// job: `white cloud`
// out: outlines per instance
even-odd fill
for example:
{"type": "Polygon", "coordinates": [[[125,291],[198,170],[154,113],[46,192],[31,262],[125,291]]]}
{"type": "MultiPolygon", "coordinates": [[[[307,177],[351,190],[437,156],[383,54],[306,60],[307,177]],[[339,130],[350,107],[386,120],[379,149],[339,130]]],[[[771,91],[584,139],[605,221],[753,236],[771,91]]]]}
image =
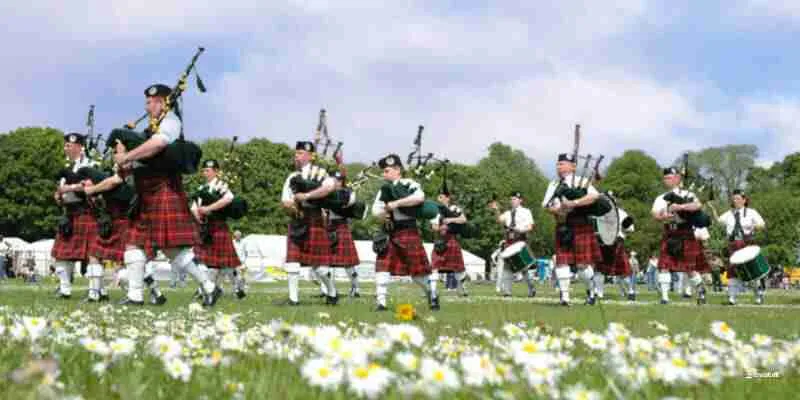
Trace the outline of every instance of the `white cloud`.
{"type": "Polygon", "coordinates": [[[741,110],[741,127],[756,132],[753,136],[759,138],[762,143],[755,144],[765,144],[769,147],[762,150],[762,154],[767,153],[776,155],[775,159],[780,159],[787,153],[800,150],[800,108],[800,98],[775,97],[764,99],[746,99],[742,101],[741,110]]]}

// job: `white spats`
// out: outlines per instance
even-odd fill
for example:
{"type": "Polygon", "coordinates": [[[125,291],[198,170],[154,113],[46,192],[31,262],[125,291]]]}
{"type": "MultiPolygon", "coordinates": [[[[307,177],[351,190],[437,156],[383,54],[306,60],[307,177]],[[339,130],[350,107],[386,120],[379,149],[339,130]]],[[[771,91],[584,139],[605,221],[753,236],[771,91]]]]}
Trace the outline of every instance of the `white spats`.
{"type": "Polygon", "coordinates": [[[595,272],[593,279],[595,293],[598,298],[603,299],[604,297],[604,293],[605,275],[601,272],[595,272]]]}
{"type": "Polygon", "coordinates": [[[440,277],[438,270],[433,270],[429,277],[429,282],[430,292],[435,293],[437,289],[437,285],[439,281],[440,277]]]}
{"type": "Polygon", "coordinates": [[[569,290],[570,282],[572,274],[569,265],[560,265],[556,267],[555,272],[561,294],[563,300],[569,302],[569,290]]]}
{"type": "Polygon", "coordinates": [[[349,278],[351,286],[351,290],[355,293],[359,293],[359,285],[358,274],[355,267],[347,267],[346,272],[349,278]]]}
{"type": "Polygon", "coordinates": [[[139,248],[133,248],[125,251],[124,256],[124,260],[128,274],[128,281],[129,279],[127,295],[129,300],[139,302],[143,301],[144,273],[145,273],[146,255],[143,249],[139,248]]]}
{"type": "Polygon", "coordinates": [[[71,295],[71,287],[72,287],[70,279],[74,268],[74,261],[68,261],[58,260],[55,264],[55,272],[59,280],[59,293],[62,295],[67,296],[71,295]]]}
{"type": "Polygon", "coordinates": [[[330,273],[330,269],[326,266],[321,266],[317,267],[313,267],[312,270],[316,277],[326,288],[326,292],[327,296],[333,297],[337,297],[337,292],[335,286],[335,282],[333,278],[330,273]]]}
{"type": "Polygon", "coordinates": [[[299,263],[286,263],[285,268],[287,273],[287,277],[289,293],[289,298],[291,302],[299,302],[299,283],[300,267],[299,263]]]}
{"type": "Polygon", "coordinates": [[[376,287],[376,291],[377,303],[381,306],[386,307],[387,303],[388,289],[389,282],[391,277],[389,272],[377,272],[375,277],[376,287]]]}
{"type": "Polygon", "coordinates": [[[87,267],[87,277],[89,280],[89,298],[93,300],[98,300],[103,289],[103,273],[104,273],[102,265],[96,261],[92,261],[87,267]]]}
{"type": "Polygon", "coordinates": [[[660,287],[661,297],[662,301],[668,301],[669,297],[668,295],[672,278],[670,272],[662,272],[664,271],[658,273],[658,282],[660,287]]]}

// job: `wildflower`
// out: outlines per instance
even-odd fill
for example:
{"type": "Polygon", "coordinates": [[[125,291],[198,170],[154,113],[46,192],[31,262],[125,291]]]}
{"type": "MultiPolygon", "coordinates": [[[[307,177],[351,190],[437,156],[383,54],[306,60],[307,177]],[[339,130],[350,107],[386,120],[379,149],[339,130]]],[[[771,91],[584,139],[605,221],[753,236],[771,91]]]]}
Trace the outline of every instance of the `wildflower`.
{"type": "Polygon", "coordinates": [[[320,358],[316,358],[308,361],[303,365],[301,373],[308,380],[311,385],[320,387],[326,390],[334,390],[342,383],[344,374],[340,368],[330,364],[327,360],[320,358]]]}
{"type": "Polygon", "coordinates": [[[401,321],[410,321],[416,318],[416,311],[412,304],[401,304],[397,306],[395,318],[401,321]]]}

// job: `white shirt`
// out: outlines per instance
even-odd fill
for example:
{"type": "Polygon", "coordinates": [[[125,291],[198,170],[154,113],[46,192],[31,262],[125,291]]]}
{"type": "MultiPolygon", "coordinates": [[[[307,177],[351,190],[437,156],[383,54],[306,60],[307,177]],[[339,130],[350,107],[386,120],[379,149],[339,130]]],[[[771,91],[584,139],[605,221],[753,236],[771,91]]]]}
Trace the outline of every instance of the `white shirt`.
{"type": "MultiPolygon", "coordinates": [[[[99,164],[90,158],[86,157],[82,154],[78,160],[72,161],[71,172],[76,173],[78,172],[78,170],[84,167],[95,167],[99,164]]],[[[83,201],[75,192],[67,192],[62,195],[62,202],[66,204],[72,204],[77,203],[83,201]]],[[[66,178],[62,178],[59,183],[59,186],[63,186],[67,185],[66,178]]]]}
{"type": "Polygon", "coordinates": [[[531,211],[529,209],[520,206],[518,208],[506,211],[500,216],[500,220],[506,228],[511,228],[512,218],[511,214],[513,210],[516,210],[514,220],[515,225],[514,230],[519,233],[526,233],[532,229],[534,221],[531,211]]]}
{"type": "Polygon", "coordinates": [[[161,121],[158,128],[158,132],[152,135],[151,137],[159,138],[164,144],[169,144],[175,141],[180,135],[182,123],[175,113],[173,111],[169,111],[161,121]]]}
{"type": "MultiPolygon", "coordinates": [[[[580,187],[588,183],[587,194],[597,194],[599,193],[592,184],[588,184],[589,178],[574,178],[575,181],[573,185],[573,174],[569,174],[559,180],[551,181],[549,184],[542,202],[542,208],[548,208],[548,202],[550,202],[556,190],[562,181],[567,187],[580,187]]],[[[549,205],[552,207],[558,207],[561,203],[561,199],[555,197],[549,205]]]]}
{"type": "Polygon", "coordinates": [[[719,217],[718,222],[725,225],[727,234],[732,236],[735,225],[735,213],[739,212],[740,218],[740,222],[744,235],[752,235],[756,227],[761,227],[765,226],[765,222],[760,214],[754,209],[745,207],[741,209],[735,209],[727,211],[719,217]]]}
{"type": "MultiPolygon", "coordinates": [[[[688,197],[693,198],[696,202],[697,197],[694,193],[687,190],[683,190],[679,188],[675,188],[669,192],[665,192],[657,197],[654,202],[651,211],[653,213],[663,213],[667,212],[669,204],[664,198],[668,193],[673,192],[683,197],[688,197]]],[[[677,223],[685,222],[685,221],[676,214],[673,217],[677,223]]]]}
{"type": "MultiPolygon", "coordinates": [[[[401,184],[408,186],[413,190],[412,194],[405,198],[411,198],[420,201],[425,201],[425,196],[424,192],[419,184],[411,179],[402,178],[394,182],[391,183],[395,185],[401,184]]],[[[372,212],[373,216],[378,217],[384,212],[386,204],[380,200],[381,193],[379,189],[372,206],[372,212]]],[[[392,214],[394,220],[399,221],[414,219],[414,217],[406,215],[398,209],[395,209],[392,214]]]]}
{"type": "MultiPolygon", "coordinates": [[[[207,186],[211,189],[210,191],[219,193],[223,194],[221,198],[231,200],[234,198],[234,195],[226,183],[216,177],[209,182],[203,185],[207,186]]],[[[193,203],[192,208],[195,208],[201,206],[207,206],[210,204],[201,204],[200,199],[198,199],[193,203]]]]}
{"type": "MultiPolygon", "coordinates": [[[[328,172],[323,168],[309,164],[307,164],[298,171],[292,172],[287,178],[283,186],[281,197],[281,202],[290,201],[293,199],[294,194],[291,189],[290,183],[292,178],[299,175],[305,179],[320,181],[323,185],[327,184],[331,186],[335,185],[335,180],[331,177],[328,176],[328,172]]],[[[303,202],[303,207],[311,207],[311,205],[307,202],[303,202]]]]}

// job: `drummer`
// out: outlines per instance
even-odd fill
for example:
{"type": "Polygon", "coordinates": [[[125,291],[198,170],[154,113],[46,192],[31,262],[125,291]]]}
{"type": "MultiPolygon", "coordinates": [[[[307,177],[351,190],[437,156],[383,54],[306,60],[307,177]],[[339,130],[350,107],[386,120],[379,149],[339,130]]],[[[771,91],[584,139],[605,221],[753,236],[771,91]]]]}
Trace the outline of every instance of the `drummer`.
{"type": "MultiPolygon", "coordinates": [[[[756,210],[749,207],[749,199],[743,190],[733,190],[732,201],[733,208],[722,214],[718,219],[720,223],[725,225],[729,243],[728,248],[730,255],[742,248],[754,244],[753,235],[755,231],[764,229],[766,225],[762,217],[756,210]]],[[[727,270],[729,299],[727,304],[735,306],[737,294],[744,290],[744,282],[737,278],[735,265],[729,263],[727,270]]],[[[753,286],[756,304],[763,304],[766,286],[764,278],[760,278],[753,286]]]]}
{"type": "MultiPolygon", "coordinates": [[[[530,210],[522,206],[523,200],[522,192],[516,191],[511,194],[510,201],[511,209],[501,214],[496,201],[492,201],[488,206],[496,212],[496,219],[505,229],[505,237],[500,248],[504,249],[518,242],[527,242],[529,232],[531,232],[534,226],[534,220],[530,210]]],[[[511,270],[505,270],[504,261],[502,257],[498,257],[497,261],[498,271],[498,281],[503,297],[510,297],[511,293],[512,281],[514,274],[511,270]]],[[[528,297],[535,297],[536,291],[533,280],[528,271],[524,271],[523,274],[528,285],[528,297]]]]}

